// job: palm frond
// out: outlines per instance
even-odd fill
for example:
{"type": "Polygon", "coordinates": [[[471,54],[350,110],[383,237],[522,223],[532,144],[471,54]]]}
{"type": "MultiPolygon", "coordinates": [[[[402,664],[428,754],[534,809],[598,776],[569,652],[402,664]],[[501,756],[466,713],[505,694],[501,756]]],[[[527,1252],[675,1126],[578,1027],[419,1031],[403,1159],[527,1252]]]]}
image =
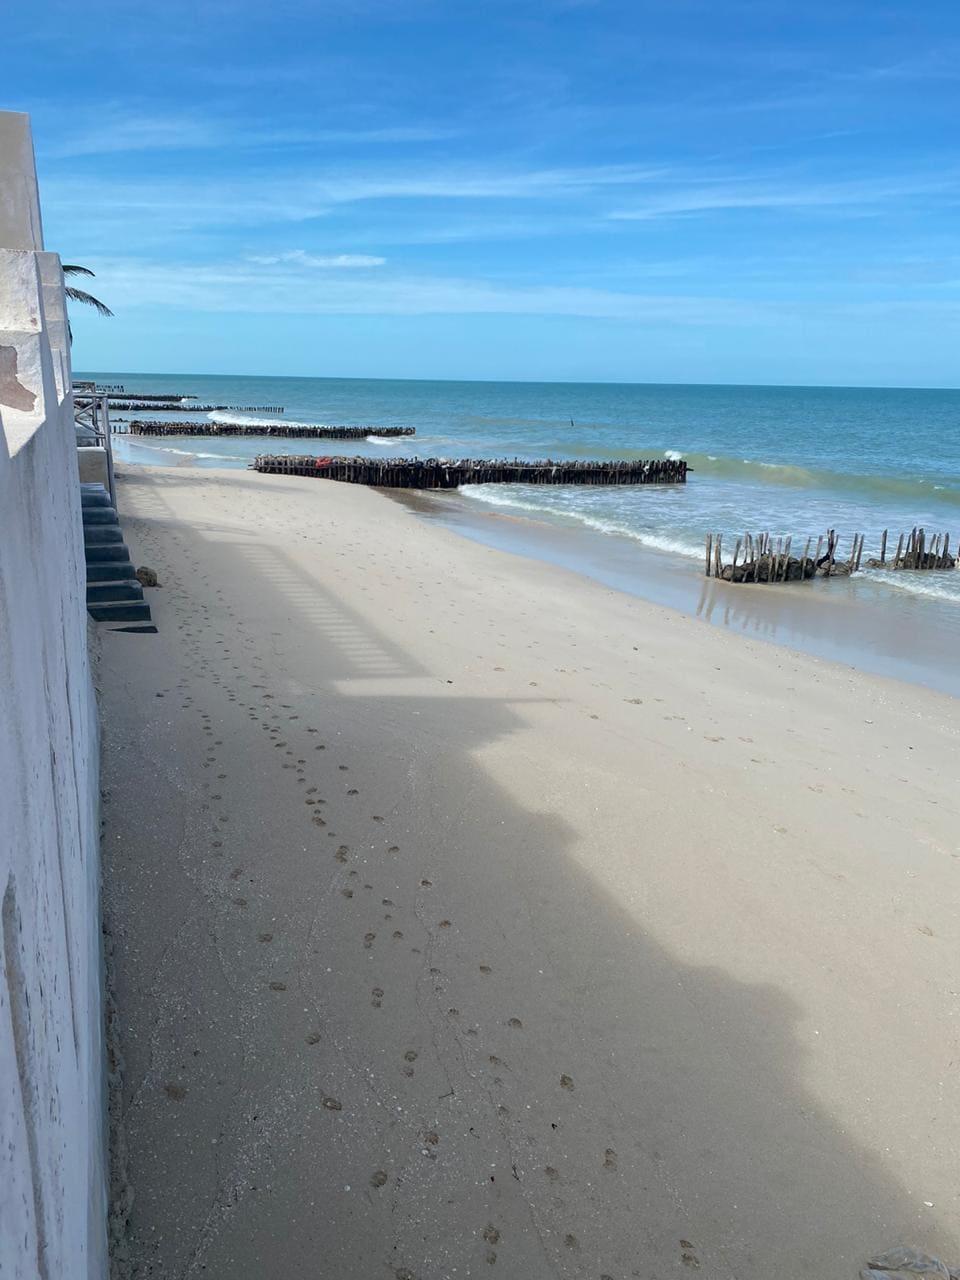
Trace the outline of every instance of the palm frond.
{"type": "Polygon", "coordinates": [[[65,292],[67,298],[76,302],[93,307],[101,316],[110,317],[114,314],[108,306],[92,295],[82,290],[67,286],[65,292]]]}
{"type": "Polygon", "coordinates": [[[82,266],[62,264],[62,270],[64,275],[84,275],[90,277],[94,277],[95,273],[91,270],[82,266]]]}

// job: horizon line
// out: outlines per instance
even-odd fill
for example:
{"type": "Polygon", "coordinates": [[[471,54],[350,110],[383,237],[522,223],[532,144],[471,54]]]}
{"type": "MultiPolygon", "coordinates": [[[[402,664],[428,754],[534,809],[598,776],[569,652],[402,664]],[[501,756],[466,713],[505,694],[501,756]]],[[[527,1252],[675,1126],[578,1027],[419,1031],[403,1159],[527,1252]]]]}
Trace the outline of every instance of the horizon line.
{"type": "Polygon", "coordinates": [[[599,379],[576,380],[552,379],[403,377],[320,374],[271,374],[156,371],[74,370],[71,377],[86,379],[100,375],[118,378],[183,377],[217,378],[230,379],[245,378],[285,380],[379,382],[461,383],[499,384],[529,386],[579,386],[739,388],[743,389],[905,391],[960,392],[960,386],[929,386],[910,384],[809,383],[805,382],[793,383],[691,381],[687,382],[671,381],[664,382],[599,379]]]}

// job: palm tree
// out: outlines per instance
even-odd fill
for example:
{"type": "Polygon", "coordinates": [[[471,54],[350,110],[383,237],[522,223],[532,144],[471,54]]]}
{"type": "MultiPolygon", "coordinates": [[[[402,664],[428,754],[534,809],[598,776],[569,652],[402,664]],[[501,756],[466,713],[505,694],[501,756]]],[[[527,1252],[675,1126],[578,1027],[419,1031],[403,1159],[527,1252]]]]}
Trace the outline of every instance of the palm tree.
{"type": "MultiPolygon", "coordinates": [[[[65,284],[65,293],[67,299],[93,307],[101,316],[110,317],[114,314],[107,305],[86,291],[65,284]]],[[[79,275],[94,277],[94,272],[82,266],[63,264],[62,270],[65,277],[79,275]]]]}

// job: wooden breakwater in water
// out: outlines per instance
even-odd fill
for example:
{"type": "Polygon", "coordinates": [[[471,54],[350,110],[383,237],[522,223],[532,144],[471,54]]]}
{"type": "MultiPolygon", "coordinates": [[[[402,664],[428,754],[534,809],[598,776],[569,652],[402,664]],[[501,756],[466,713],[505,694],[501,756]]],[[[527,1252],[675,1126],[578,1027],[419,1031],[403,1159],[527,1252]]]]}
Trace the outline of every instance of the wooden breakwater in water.
{"type": "Polygon", "coordinates": [[[182,395],[175,393],[127,393],[121,384],[98,384],[88,381],[77,381],[74,385],[74,390],[83,395],[107,395],[108,408],[120,411],[209,412],[218,411],[253,412],[280,414],[284,413],[284,407],[275,405],[236,405],[199,403],[195,395],[182,395]]]}
{"type": "Polygon", "coordinates": [[[668,459],[645,461],[584,461],[460,460],[407,458],[401,459],[260,455],[251,464],[253,469],[263,473],[309,476],[377,487],[420,489],[453,489],[462,485],[494,483],[519,483],[541,485],[605,485],[681,484],[685,482],[688,468],[684,461],[668,459]]]}
{"type": "Polygon", "coordinates": [[[396,437],[408,437],[415,435],[415,428],[395,426],[355,426],[287,424],[281,423],[263,425],[210,423],[174,423],[163,421],[134,420],[119,430],[123,434],[146,436],[233,437],[263,437],[313,439],[363,439],[371,436],[396,437]]]}
{"type": "Polygon", "coordinates": [[[107,394],[111,404],[119,406],[124,403],[136,401],[179,405],[180,401],[196,401],[197,397],[193,395],[181,395],[174,393],[126,393],[123,386],[103,386],[97,384],[97,394],[107,394]]]}
{"type": "Polygon", "coordinates": [[[807,539],[802,555],[792,556],[792,537],[778,538],[774,541],[769,533],[745,534],[736,538],[732,561],[724,562],[721,533],[706,536],[705,575],[734,583],[780,583],[851,575],[859,571],[863,562],[867,568],[895,570],[955,570],[959,561],[949,552],[950,534],[936,534],[927,545],[924,529],[915,527],[910,535],[900,534],[895,554],[888,559],[889,530],[884,530],[880,542],[880,556],[863,561],[864,534],[853,534],[845,559],[840,555],[840,537],[833,528],[819,538],[811,555],[812,537],[807,539]]]}
{"type": "Polygon", "coordinates": [[[952,570],[957,568],[957,557],[950,554],[950,533],[934,534],[928,543],[924,528],[914,527],[909,534],[900,533],[896,549],[891,558],[887,559],[888,531],[884,529],[881,540],[881,553],[879,558],[871,558],[866,562],[868,567],[896,570],[952,570]]]}
{"type": "Polygon", "coordinates": [[[218,411],[283,414],[284,406],[254,405],[207,404],[195,402],[195,398],[185,397],[182,402],[178,397],[137,397],[133,399],[111,397],[107,398],[109,408],[124,412],[155,411],[186,413],[204,413],[218,411]]]}

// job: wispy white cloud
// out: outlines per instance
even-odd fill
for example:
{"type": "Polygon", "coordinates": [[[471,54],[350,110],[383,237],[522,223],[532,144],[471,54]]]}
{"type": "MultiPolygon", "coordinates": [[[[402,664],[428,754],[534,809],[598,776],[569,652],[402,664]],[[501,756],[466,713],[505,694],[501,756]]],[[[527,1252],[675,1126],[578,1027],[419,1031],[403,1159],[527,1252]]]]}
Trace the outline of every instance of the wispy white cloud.
{"type": "MultiPolygon", "coordinates": [[[[916,296],[837,296],[784,279],[766,281],[776,290],[743,291],[715,282],[715,293],[704,287],[704,271],[689,271],[689,262],[664,262],[661,271],[621,272],[618,288],[588,280],[563,284],[385,270],[357,271],[357,255],[316,256],[302,250],[257,257],[201,263],[163,263],[125,258],[89,260],[97,275],[98,291],[119,315],[142,308],[265,316],[276,315],[500,315],[561,316],[683,328],[723,325],[748,328],[773,324],[789,328],[817,319],[910,324],[918,322],[960,327],[960,300],[926,288],[916,296]],[[647,289],[628,287],[630,277],[638,284],[647,279],[647,289]]],[[[937,284],[948,284],[943,270],[937,284]]]]}
{"type": "Polygon", "coordinates": [[[616,165],[537,169],[464,165],[401,167],[331,169],[318,176],[316,168],[279,173],[269,172],[222,181],[149,178],[139,182],[98,179],[93,200],[89,177],[52,177],[44,186],[45,212],[65,225],[84,227],[86,242],[99,234],[105,247],[118,234],[129,245],[132,232],[142,237],[148,229],[173,235],[197,229],[264,226],[320,218],[335,206],[375,200],[505,200],[531,201],[566,200],[612,189],[635,187],[665,176],[661,171],[630,165],[616,165]]]}
{"type": "Polygon", "coordinates": [[[291,125],[265,128],[242,121],[188,114],[143,115],[118,106],[105,106],[92,113],[78,125],[58,128],[55,141],[43,149],[46,156],[59,160],[129,153],[176,152],[218,149],[242,150],[334,146],[403,145],[446,141],[459,136],[455,129],[440,126],[387,124],[367,127],[309,128],[291,125]]]}
{"type": "Polygon", "coordinates": [[[381,266],[386,263],[386,258],[378,256],[358,254],[314,255],[301,248],[272,255],[249,255],[247,261],[255,264],[270,266],[285,263],[294,263],[308,268],[337,269],[369,268],[381,266]]]}
{"type": "Polygon", "coordinates": [[[748,181],[743,185],[726,182],[701,186],[684,186],[653,193],[632,207],[612,211],[607,215],[612,221],[644,221],[657,218],[734,210],[768,209],[797,210],[824,208],[867,210],[919,196],[931,197],[957,194],[960,190],[960,175],[933,178],[927,176],[824,183],[766,185],[748,181]]]}
{"type": "Polygon", "coordinates": [[[648,294],[584,286],[515,283],[479,278],[446,277],[401,273],[386,275],[330,270],[319,285],[315,273],[300,260],[269,263],[245,262],[162,264],[128,260],[93,261],[99,289],[120,315],[125,308],[164,307],[199,311],[258,314],[295,314],[444,315],[493,314],[574,316],[689,325],[724,323],[755,323],[769,313],[769,306],[736,299],[648,294]]]}
{"type": "Polygon", "coordinates": [[[108,109],[97,113],[93,120],[82,128],[61,127],[57,130],[56,141],[43,149],[43,154],[53,159],[60,159],[131,152],[177,150],[188,150],[215,146],[220,135],[216,126],[204,118],[179,114],[156,116],[140,116],[108,109]]]}

